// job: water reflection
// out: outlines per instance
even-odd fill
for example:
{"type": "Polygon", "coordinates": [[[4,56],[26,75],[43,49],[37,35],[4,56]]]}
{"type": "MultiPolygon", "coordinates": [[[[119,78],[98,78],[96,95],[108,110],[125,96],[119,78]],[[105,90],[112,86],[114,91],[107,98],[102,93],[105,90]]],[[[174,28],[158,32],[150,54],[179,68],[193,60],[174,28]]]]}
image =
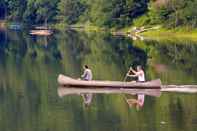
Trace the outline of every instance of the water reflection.
{"type": "Polygon", "coordinates": [[[87,108],[88,105],[89,107],[92,101],[93,95],[94,94],[89,93],[87,94],[81,94],[82,98],[83,98],[84,104],[87,108]]]}
{"type": "MultiPolygon", "coordinates": [[[[180,54],[176,54],[175,46],[169,42],[147,41],[135,42],[129,39],[114,37],[107,34],[91,33],[87,34],[82,32],[68,31],[54,34],[53,36],[47,38],[47,45],[44,45],[45,41],[45,37],[33,37],[28,35],[28,31],[20,31],[18,32],[8,31],[1,34],[0,47],[0,130],[5,131],[41,131],[45,130],[62,131],[66,130],[73,131],[95,131],[99,130],[108,131],[121,130],[128,131],[132,130],[155,131],[161,131],[165,130],[178,131],[182,130],[195,131],[197,128],[196,120],[197,116],[197,111],[196,94],[191,95],[170,93],[165,93],[157,98],[146,95],[144,105],[139,111],[129,109],[122,93],[128,92],[124,90],[113,90],[114,93],[108,95],[86,91],[81,93],[94,93],[90,107],[85,109],[81,103],[83,100],[81,96],[77,97],[71,95],[61,98],[57,94],[57,76],[61,73],[77,78],[82,71],[80,69],[83,64],[87,64],[91,66],[95,79],[114,80],[122,80],[129,66],[139,64],[145,67],[147,78],[150,79],[161,78],[162,82],[167,83],[180,83],[187,84],[196,83],[197,79],[197,74],[195,70],[197,63],[195,58],[197,50],[197,46],[175,43],[180,54]],[[156,63],[163,65],[165,71],[158,72],[154,67],[156,63]]],[[[141,92],[136,91],[134,95],[141,92]]],[[[156,90],[154,96],[158,93],[156,90]]],[[[97,92],[104,92],[100,90],[97,92]]]]}
{"type": "Polygon", "coordinates": [[[82,97],[85,107],[90,106],[90,105],[92,102],[93,96],[97,94],[122,94],[125,99],[125,100],[129,106],[130,107],[136,107],[138,109],[143,107],[145,99],[145,94],[144,96],[143,92],[151,96],[159,97],[161,93],[160,90],[156,89],[154,89],[150,91],[151,93],[147,93],[148,90],[138,89],[140,90],[132,89],[124,89],[124,91],[121,90],[123,89],[116,89],[110,88],[112,89],[106,88],[107,89],[89,88],[80,88],[62,87],[58,87],[58,96],[62,98],[63,97],[71,95],[75,95],[79,96],[80,95],[82,97]],[[136,93],[137,99],[132,98],[127,98],[128,95],[135,95],[136,93]],[[157,93],[153,93],[154,91],[157,93]],[[127,96],[125,95],[126,93],[127,95],[127,96]]]}
{"type": "Polygon", "coordinates": [[[197,73],[195,69],[197,63],[196,59],[192,59],[196,56],[197,48],[196,42],[191,41],[187,40],[182,40],[178,39],[180,40],[168,40],[156,41],[150,40],[143,42],[136,41],[134,44],[136,46],[142,48],[147,51],[149,59],[148,62],[149,67],[148,72],[148,76],[153,76],[155,75],[162,79],[162,83],[167,84],[169,83],[174,84],[196,84],[196,79],[197,73]]]}
{"type": "Polygon", "coordinates": [[[58,86],[57,92],[60,98],[61,97],[69,95],[73,95],[86,94],[129,94],[131,95],[144,94],[149,96],[160,97],[161,93],[161,90],[159,89],[134,89],[118,88],[120,89],[116,88],[93,88],[95,87],[87,88],[71,87],[60,86],[59,88],[58,86]]]}
{"type": "Polygon", "coordinates": [[[126,102],[128,103],[129,107],[132,107],[130,108],[135,107],[136,107],[137,110],[139,110],[139,108],[142,108],[144,104],[145,99],[145,95],[143,94],[137,94],[137,98],[135,99],[127,99],[126,97],[126,102]]]}

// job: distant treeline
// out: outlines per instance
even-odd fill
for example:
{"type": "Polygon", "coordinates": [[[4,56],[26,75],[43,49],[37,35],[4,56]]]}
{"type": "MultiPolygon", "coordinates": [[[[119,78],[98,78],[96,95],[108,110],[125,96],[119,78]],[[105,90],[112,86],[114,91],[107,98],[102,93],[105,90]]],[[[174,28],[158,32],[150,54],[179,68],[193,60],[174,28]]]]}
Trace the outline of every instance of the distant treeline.
{"type": "Polygon", "coordinates": [[[4,17],[8,20],[13,21],[17,21],[24,22],[30,24],[53,23],[63,22],[67,24],[74,24],[78,23],[83,24],[92,24],[96,26],[107,27],[114,27],[119,28],[134,24],[142,26],[143,25],[163,24],[168,27],[186,26],[195,27],[197,26],[197,0],[0,0],[0,18],[4,17]]]}

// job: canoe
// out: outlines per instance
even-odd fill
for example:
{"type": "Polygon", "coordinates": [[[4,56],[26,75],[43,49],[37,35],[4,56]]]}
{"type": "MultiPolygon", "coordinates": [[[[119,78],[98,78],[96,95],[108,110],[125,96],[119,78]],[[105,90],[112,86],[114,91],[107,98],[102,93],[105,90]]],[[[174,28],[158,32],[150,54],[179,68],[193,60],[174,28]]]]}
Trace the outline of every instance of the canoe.
{"type": "Polygon", "coordinates": [[[112,81],[105,81],[93,80],[91,81],[77,80],[64,75],[60,74],[57,79],[60,86],[72,87],[79,88],[111,88],[123,88],[140,89],[161,89],[161,83],[160,79],[144,82],[128,82],[112,81]]]}

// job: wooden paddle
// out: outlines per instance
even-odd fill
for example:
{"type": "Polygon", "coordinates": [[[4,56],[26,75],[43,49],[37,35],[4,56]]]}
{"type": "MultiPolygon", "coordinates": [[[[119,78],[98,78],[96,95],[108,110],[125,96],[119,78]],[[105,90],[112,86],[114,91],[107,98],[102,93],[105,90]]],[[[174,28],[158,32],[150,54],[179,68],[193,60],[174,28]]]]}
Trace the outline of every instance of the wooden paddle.
{"type": "MultiPolygon", "coordinates": [[[[126,81],[128,76],[126,75],[129,73],[130,73],[132,67],[130,67],[124,78],[123,82],[125,82],[126,81]]],[[[126,102],[130,108],[130,105],[126,96],[125,95],[124,93],[123,96],[123,97],[126,102]]]]}
{"type": "Polygon", "coordinates": [[[127,75],[131,70],[132,67],[130,67],[123,80],[124,83],[126,81],[128,76],[127,75]]]}

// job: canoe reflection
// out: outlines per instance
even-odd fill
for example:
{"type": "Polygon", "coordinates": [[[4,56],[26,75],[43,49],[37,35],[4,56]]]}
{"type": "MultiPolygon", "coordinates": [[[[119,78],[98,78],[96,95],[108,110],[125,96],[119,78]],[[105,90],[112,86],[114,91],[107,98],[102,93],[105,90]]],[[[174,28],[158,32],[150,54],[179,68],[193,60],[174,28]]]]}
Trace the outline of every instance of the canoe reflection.
{"type": "Polygon", "coordinates": [[[143,94],[145,95],[159,97],[161,94],[161,90],[159,89],[134,89],[118,88],[120,89],[114,88],[116,89],[112,88],[93,88],[95,87],[89,88],[91,87],[87,88],[82,88],[76,87],[78,88],[71,87],[67,87],[62,86],[58,87],[58,92],[57,90],[59,97],[62,97],[68,95],[75,95],[79,94],[77,95],[86,94],[128,94],[132,95],[143,94]]]}
{"type": "Polygon", "coordinates": [[[76,87],[78,88],[70,87],[65,87],[61,86],[59,87],[58,88],[58,92],[57,90],[59,97],[61,97],[71,95],[81,95],[83,99],[84,103],[85,106],[89,106],[91,104],[93,97],[94,94],[126,94],[130,96],[131,95],[137,95],[137,99],[129,99],[125,97],[126,102],[128,103],[129,107],[136,106],[138,108],[143,106],[144,102],[145,95],[154,96],[154,97],[158,97],[162,94],[161,93],[160,89],[124,89],[126,88],[122,89],[104,88],[82,88],[76,87]]]}

